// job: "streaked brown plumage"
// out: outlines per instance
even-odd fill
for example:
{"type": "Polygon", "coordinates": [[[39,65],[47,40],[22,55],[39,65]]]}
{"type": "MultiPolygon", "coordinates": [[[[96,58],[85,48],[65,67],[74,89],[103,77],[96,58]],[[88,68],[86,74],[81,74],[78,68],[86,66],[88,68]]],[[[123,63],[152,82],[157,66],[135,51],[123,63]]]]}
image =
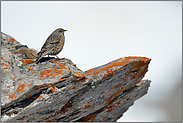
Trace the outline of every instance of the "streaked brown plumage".
{"type": "Polygon", "coordinates": [[[59,28],[57,29],[48,37],[46,41],[42,47],[40,52],[36,53],[38,54],[38,57],[35,62],[36,64],[43,56],[48,55],[55,55],[58,59],[57,54],[59,54],[63,48],[65,40],[64,32],[68,30],[61,29],[63,28],[59,28]]]}

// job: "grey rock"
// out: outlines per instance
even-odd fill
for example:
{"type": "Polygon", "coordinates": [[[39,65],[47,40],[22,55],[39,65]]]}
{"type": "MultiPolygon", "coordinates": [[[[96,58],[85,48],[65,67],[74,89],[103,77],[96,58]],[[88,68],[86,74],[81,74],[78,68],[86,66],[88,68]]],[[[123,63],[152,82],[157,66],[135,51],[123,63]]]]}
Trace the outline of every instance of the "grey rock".
{"type": "Polygon", "coordinates": [[[43,122],[47,121],[54,122],[65,122],[96,121],[104,121],[102,122],[117,121],[129,107],[133,105],[134,101],[140,98],[147,93],[149,87],[151,82],[150,80],[142,80],[148,68],[148,66],[151,60],[149,58],[141,57],[123,57],[98,67],[85,71],[80,70],[71,60],[64,58],[58,60],[53,57],[43,57],[38,64],[33,63],[37,56],[36,50],[28,48],[28,45],[23,45],[7,34],[1,33],[2,36],[1,41],[1,83],[1,121],[6,122],[43,122]]]}

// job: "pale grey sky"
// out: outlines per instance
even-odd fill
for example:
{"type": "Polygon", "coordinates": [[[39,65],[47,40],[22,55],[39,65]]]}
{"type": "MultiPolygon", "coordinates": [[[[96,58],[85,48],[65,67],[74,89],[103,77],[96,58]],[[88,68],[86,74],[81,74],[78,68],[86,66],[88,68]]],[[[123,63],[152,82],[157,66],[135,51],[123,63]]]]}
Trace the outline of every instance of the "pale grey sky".
{"type": "MultiPolygon", "coordinates": [[[[139,56],[151,58],[152,60],[149,66],[149,70],[144,78],[152,80],[152,82],[147,95],[135,102],[134,105],[117,121],[163,121],[180,120],[180,95],[174,100],[172,102],[170,95],[174,93],[180,85],[182,72],[182,24],[182,1],[166,1],[162,2],[154,1],[144,2],[136,1],[138,2],[112,1],[114,2],[104,1],[100,2],[95,1],[91,2],[87,1],[83,2],[76,1],[68,2],[43,2],[3,1],[1,4],[1,31],[12,36],[21,43],[26,45],[39,51],[48,36],[57,28],[61,27],[68,30],[65,34],[66,42],[62,51],[58,56],[71,59],[80,69],[84,71],[97,66],[102,65],[118,58],[126,56],[139,56]],[[170,114],[177,114],[177,116],[170,117],[170,114]],[[168,111],[169,107],[173,107],[173,109],[168,111]],[[162,106],[166,103],[167,107],[162,106]]],[[[180,90],[176,93],[181,94],[180,90]]]]}

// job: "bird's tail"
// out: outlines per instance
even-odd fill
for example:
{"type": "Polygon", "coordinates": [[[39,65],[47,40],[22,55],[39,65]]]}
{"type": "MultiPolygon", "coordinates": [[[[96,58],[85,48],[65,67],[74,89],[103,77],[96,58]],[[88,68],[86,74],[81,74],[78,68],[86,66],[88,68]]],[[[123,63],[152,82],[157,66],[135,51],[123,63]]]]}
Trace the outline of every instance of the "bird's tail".
{"type": "Polygon", "coordinates": [[[46,55],[46,52],[43,52],[41,51],[37,53],[38,56],[36,60],[35,59],[35,63],[38,63],[41,58],[46,55]]]}

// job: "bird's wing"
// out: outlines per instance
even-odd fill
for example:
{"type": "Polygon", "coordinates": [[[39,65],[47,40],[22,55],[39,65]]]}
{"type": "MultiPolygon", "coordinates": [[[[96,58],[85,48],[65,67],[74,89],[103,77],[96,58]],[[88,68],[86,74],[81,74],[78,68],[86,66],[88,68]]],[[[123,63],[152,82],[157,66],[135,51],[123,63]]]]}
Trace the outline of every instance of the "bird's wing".
{"type": "Polygon", "coordinates": [[[55,46],[60,42],[61,36],[59,35],[50,35],[47,39],[43,46],[42,46],[41,50],[48,49],[49,49],[55,46]]]}

